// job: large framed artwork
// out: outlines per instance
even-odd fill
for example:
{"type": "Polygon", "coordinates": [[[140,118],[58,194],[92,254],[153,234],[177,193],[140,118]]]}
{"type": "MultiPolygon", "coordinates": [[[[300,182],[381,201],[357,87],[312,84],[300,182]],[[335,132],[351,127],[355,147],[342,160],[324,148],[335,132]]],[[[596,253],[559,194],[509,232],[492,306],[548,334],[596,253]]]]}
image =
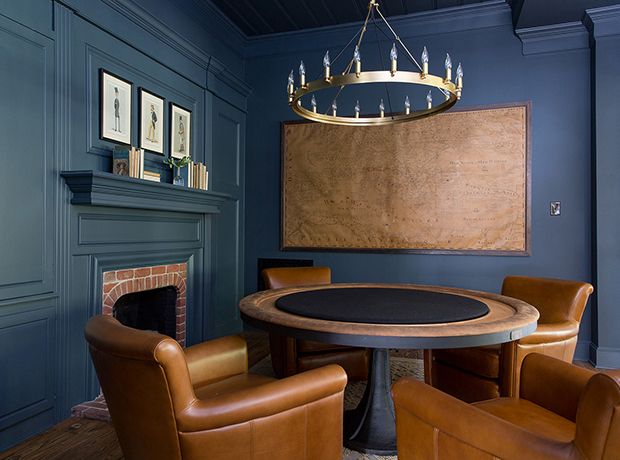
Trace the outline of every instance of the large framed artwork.
{"type": "Polygon", "coordinates": [[[100,69],[100,137],[105,140],[117,143],[131,145],[131,140],[132,89],[132,83],[103,69],[100,69]]]}
{"type": "Polygon", "coordinates": [[[139,88],[140,104],[140,148],[164,155],[164,150],[163,132],[164,130],[164,99],[156,94],[146,90],[143,88],[139,88]]]}
{"type": "Polygon", "coordinates": [[[360,128],[303,122],[287,122],[282,125],[282,211],[281,245],[284,250],[321,250],[526,255],[530,252],[530,103],[515,104],[448,112],[413,122],[377,127],[360,128]]]}
{"type": "Polygon", "coordinates": [[[176,158],[182,158],[186,156],[191,156],[191,112],[188,110],[174,103],[170,103],[170,131],[171,157],[176,158]]]}

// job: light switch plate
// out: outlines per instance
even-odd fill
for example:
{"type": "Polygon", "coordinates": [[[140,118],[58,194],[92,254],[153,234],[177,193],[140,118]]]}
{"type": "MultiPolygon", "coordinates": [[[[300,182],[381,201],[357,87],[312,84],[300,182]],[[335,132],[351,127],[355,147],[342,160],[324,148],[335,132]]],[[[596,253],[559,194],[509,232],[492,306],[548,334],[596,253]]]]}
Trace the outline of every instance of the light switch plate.
{"type": "Polygon", "coordinates": [[[550,202],[550,215],[553,216],[560,216],[561,214],[561,202],[559,201],[554,201],[550,202]]]}

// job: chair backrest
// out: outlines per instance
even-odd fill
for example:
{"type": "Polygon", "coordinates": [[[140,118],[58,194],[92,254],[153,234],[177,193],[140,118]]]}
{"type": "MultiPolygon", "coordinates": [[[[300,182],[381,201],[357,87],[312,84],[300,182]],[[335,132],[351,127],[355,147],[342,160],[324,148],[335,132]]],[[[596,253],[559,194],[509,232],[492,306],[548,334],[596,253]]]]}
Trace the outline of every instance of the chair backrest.
{"type": "Polygon", "coordinates": [[[281,268],[270,268],[262,270],[262,275],[266,286],[270,289],[299,286],[305,286],[331,284],[331,269],[328,267],[283,267],[281,268]]]}
{"type": "Polygon", "coordinates": [[[577,413],[575,443],[580,452],[584,453],[584,458],[608,460],[618,459],[620,455],[620,370],[608,374],[600,373],[593,376],[588,383],[579,402],[577,413]]]}
{"type": "Polygon", "coordinates": [[[504,279],[501,294],[527,302],[537,308],[540,313],[539,324],[559,322],[570,320],[580,322],[584,310],[593,288],[591,284],[583,282],[555,279],[526,277],[522,276],[509,276],[504,279]]]}
{"type": "Polygon", "coordinates": [[[128,460],[147,458],[181,460],[181,455],[175,414],[187,407],[195,398],[184,354],[178,343],[169,337],[154,332],[138,330],[124,326],[111,316],[94,316],[88,322],[84,331],[91,355],[124,456],[128,460]]]}

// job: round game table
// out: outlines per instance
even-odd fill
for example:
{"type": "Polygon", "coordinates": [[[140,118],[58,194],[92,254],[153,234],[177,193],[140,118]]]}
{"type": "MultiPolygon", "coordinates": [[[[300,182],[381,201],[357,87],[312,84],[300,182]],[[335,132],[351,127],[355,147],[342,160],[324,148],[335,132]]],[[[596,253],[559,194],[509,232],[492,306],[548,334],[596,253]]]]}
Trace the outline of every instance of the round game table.
{"type": "Polygon", "coordinates": [[[373,353],[369,377],[364,396],[355,410],[345,413],[344,444],[353,450],[380,455],[395,455],[396,447],[394,408],[390,393],[389,349],[459,348],[495,344],[516,340],[533,332],[536,328],[539,313],[534,307],[522,301],[492,293],[434,286],[393,284],[332,284],[328,285],[277,289],[259,292],[243,298],[240,302],[241,317],[245,321],[264,330],[286,336],[335,344],[372,348],[373,353]]]}

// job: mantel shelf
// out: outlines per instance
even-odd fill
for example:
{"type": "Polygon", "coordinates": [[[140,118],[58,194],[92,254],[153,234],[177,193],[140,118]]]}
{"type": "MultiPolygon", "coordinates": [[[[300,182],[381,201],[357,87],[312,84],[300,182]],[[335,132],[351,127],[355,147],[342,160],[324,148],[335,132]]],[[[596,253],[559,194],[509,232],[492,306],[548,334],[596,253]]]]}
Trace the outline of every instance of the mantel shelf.
{"type": "Polygon", "coordinates": [[[59,173],[65,180],[73,195],[70,203],[76,205],[84,205],[182,212],[207,214],[219,213],[222,205],[232,198],[227,194],[147,181],[93,170],[65,171],[59,173]]]}

